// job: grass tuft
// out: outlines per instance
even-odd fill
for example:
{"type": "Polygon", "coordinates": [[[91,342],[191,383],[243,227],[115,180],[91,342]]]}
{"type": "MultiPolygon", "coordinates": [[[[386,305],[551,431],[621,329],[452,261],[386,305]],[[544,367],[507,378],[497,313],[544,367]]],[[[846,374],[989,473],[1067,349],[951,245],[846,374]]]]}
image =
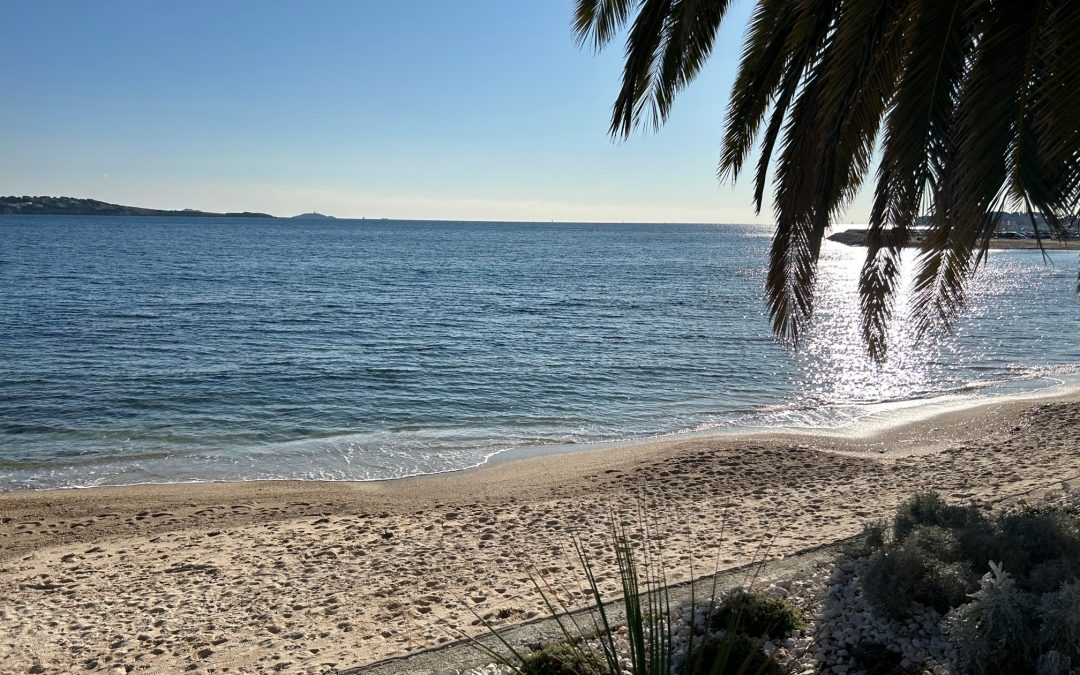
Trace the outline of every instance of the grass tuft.
{"type": "MultiPolygon", "coordinates": [[[[540,570],[533,566],[526,569],[530,579],[563,635],[564,641],[535,653],[522,655],[486,621],[480,619],[502,648],[490,648],[481,641],[462,635],[477,649],[518,675],[767,675],[778,675],[783,672],[772,657],[761,652],[761,642],[734,630],[719,638],[707,636],[704,626],[691,625],[689,643],[677,651],[673,649],[676,618],[683,608],[673,607],[660,540],[654,528],[644,516],[641,532],[632,532],[612,514],[610,520],[611,540],[625,608],[625,649],[621,649],[600,588],[600,574],[579,540],[572,539],[583,574],[583,591],[592,604],[591,612],[579,613],[564,603],[540,570]]],[[[784,625],[803,625],[801,617],[786,605],[777,613],[769,603],[770,612],[761,619],[771,626],[775,617],[784,625]]],[[[700,607],[692,593],[688,609],[690,617],[697,617],[699,607],[711,616],[715,610],[716,587],[714,583],[707,607],[700,607]]],[[[760,551],[763,565],[769,542],[763,542],[760,551]]]]}
{"type": "Polygon", "coordinates": [[[605,671],[605,664],[593,654],[581,649],[563,642],[551,644],[538,651],[527,655],[522,659],[521,670],[524,675],[603,675],[605,671]]]}

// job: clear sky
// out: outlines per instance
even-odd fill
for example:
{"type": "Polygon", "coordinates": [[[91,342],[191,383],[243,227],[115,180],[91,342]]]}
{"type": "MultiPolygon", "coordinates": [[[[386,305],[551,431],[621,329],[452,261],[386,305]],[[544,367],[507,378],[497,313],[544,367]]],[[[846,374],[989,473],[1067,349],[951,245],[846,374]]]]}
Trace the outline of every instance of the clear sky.
{"type": "MultiPolygon", "coordinates": [[[[737,0],[706,70],[676,104],[671,122],[657,134],[643,133],[615,143],[605,133],[621,65],[621,43],[599,55],[577,46],[571,37],[572,0],[418,0],[406,3],[351,0],[187,0],[179,2],[136,0],[38,0],[5,4],[0,103],[0,194],[69,195],[148,207],[264,211],[283,216],[314,210],[343,217],[602,221],[769,222],[752,214],[748,179],[734,187],[717,183],[715,175],[724,111],[751,3],[737,0]]],[[[849,217],[861,219],[859,203],[849,217]]]]}

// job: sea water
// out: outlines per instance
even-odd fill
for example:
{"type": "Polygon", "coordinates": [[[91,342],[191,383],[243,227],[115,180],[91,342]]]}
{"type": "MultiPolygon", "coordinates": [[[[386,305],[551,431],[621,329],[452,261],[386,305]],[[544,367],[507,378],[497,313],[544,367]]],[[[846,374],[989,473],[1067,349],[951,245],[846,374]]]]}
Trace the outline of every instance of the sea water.
{"type": "Polygon", "coordinates": [[[178,218],[0,217],[0,490],[164,482],[272,479],[372,480],[463,469],[502,453],[694,432],[772,428],[846,429],[900,411],[1056,390],[1077,384],[1080,362],[1076,252],[1055,252],[1048,264],[1038,251],[995,251],[971,285],[970,301],[954,334],[932,341],[918,339],[900,320],[894,328],[889,362],[880,367],[867,360],[860,338],[855,283],[864,250],[827,242],[822,253],[816,320],[798,352],[773,342],[762,294],[771,228],[740,225],[590,224],[178,218]]]}

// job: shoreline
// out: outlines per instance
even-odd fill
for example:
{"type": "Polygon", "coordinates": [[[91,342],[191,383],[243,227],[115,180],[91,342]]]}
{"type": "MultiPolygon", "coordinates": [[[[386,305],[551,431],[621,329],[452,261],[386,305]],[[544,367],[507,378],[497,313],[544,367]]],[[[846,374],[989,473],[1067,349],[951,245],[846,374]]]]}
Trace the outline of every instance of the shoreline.
{"type": "MultiPolygon", "coordinates": [[[[734,422],[705,429],[690,429],[645,436],[572,443],[524,445],[494,451],[477,464],[439,471],[384,478],[257,478],[245,479],[152,481],[95,485],[73,485],[50,487],[0,488],[0,496],[31,493],[178,486],[269,484],[377,484],[447,476],[484,470],[502,463],[581,453],[602,453],[644,445],[649,446],[690,441],[774,439],[871,438],[942,416],[1002,404],[1064,399],[1074,396],[1080,398],[1080,369],[1062,374],[1041,374],[1034,377],[981,385],[969,395],[960,390],[943,392],[927,397],[850,406],[868,411],[862,415],[831,426],[757,425],[734,422]],[[978,393],[998,387],[1022,386],[1041,381],[1056,381],[1046,386],[999,394],[978,393]]],[[[750,414],[749,419],[764,413],[750,414]]]]}
{"type": "Polygon", "coordinates": [[[287,481],[183,484],[0,493],[0,624],[0,658],[18,671],[40,664],[49,672],[131,666],[130,672],[179,671],[192,665],[201,672],[334,672],[448,640],[444,623],[476,633],[473,611],[500,624],[516,623],[545,613],[522,566],[532,560],[555,583],[575,584],[571,532],[602,570],[610,563],[606,519],[613,513],[631,523],[641,508],[647,508],[671,560],[670,580],[686,580],[690,564],[732,567],[751,561],[763,541],[771,538],[770,557],[790,555],[810,546],[855,534],[916,490],[938,489],[948,500],[983,503],[1080,480],[1075,430],[1080,423],[1080,393],[1032,400],[995,402],[912,422],[871,437],[773,434],[654,441],[616,448],[510,460],[466,471],[365,483],[287,481]]]}

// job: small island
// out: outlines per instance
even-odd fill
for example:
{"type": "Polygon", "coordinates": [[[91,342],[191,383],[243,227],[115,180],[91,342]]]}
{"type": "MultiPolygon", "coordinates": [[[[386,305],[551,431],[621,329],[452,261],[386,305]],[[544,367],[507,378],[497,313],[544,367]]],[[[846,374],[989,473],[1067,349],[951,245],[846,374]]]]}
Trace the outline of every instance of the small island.
{"type": "Polygon", "coordinates": [[[68,197],[34,196],[2,196],[0,200],[0,215],[62,215],[77,216],[86,215],[109,216],[159,216],[270,218],[275,217],[269,214],[253,212],[237,212],[217,213],[191,209],[175,210],[163,210],[113,204],[91,199],[68,197]]]}
{"type": "Polygon", "coordinates": [[[292,217],[292,219],[303,219],[332,220],[336,220],[336,217],[323,214],[315,212],[310,212],[297,215],[292,217]]]}

